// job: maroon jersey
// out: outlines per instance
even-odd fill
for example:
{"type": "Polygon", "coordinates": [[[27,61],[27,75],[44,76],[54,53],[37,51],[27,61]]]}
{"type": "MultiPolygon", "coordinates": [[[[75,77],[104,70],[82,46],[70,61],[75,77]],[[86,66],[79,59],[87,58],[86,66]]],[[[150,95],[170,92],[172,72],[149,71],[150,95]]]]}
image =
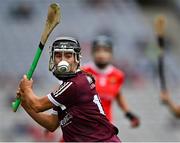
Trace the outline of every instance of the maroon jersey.
{"type": "Polygon", "coordinates": [[[118,129],[110,123],[107,119],[105,115],[95,88],[95,85],[92,78],[88,76],[84,73],[80,71],[75,77],[65,80],[60,86],[58,90],[48,95],[49,100],[56,106],[53,109],[53,113],[58,115],[60,125],[62,129],[63,135],[64,140],[68,142],[69,141],[73,142],[84,141],[95,142],[99,141],[100,142],[107,141],[112,142],[116,141],[118,142],[120,141],[118,137],[117,138],[118,129]]]}

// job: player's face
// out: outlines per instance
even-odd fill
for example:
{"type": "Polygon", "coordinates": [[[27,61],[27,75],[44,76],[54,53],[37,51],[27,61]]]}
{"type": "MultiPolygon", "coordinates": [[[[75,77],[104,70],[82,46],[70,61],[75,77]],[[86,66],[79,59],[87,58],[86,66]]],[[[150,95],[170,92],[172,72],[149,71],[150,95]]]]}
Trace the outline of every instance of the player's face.
{"type": "Polygon", "coordinates": [[[103,47],[99,46],[100,47],[96,47],[93,53],[93,56],[95,63],[105,65],[109,64],[112,58],[112,49],[107,47],[103,47]]]}
{"type": "Polygon", "coordinates": [[[59,65],[57,64],[63,60],[69,63],[70,67],[70,71],[74,72],[77,68],[77,64],[75,58],[74,53],[70,52],[55,52],[54,59],[56,65],[59,65]]]}

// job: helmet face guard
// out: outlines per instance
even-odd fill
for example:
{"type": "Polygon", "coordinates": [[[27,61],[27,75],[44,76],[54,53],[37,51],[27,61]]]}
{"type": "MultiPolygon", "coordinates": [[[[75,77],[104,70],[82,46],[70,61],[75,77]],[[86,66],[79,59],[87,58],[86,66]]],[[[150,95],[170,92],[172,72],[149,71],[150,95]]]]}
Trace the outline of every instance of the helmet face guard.
{"type": "Polygon", "coordinates": [[[67,53],[72,53],[74,55],[76,63],[78,63],[78,67],[80,66],[80,62],[81,54],[80,52],[81,50],[79,42],[75,39],[70,37],[59,37],[54,41],[52,46],[50,46],[50,52],[49,67],[49,71],[51,71],[52,72],[54,76],[61,80],[74,76],[76,73],[77,72],[72,72],[70,71],[70,67],[69,63],[64,60],[63,59],[64,54],[67,53]],[[62,61],[60,61],[57,65],[55,62],[55,53],[57,52],[61,52],[62,54],[62,61]]]}

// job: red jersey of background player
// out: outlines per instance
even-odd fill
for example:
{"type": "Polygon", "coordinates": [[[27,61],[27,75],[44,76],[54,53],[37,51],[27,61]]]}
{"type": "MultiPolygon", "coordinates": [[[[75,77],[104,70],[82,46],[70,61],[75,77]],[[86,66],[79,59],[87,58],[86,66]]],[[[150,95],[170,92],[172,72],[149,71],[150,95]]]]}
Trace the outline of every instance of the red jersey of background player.
{"type": "Polygon", "coordinates": [[[88,76],[84,73],[80,71],[79,71],[76,76],[63,81],[58,90],[48,95],[49,100],[54,104],[53,113],[58,115],[60,125],[61,125],[64,140],[67,141],[107,141],[109,142],[120,141],[116,135],[118,131],[118,129],[110,123],[104,114],[104,112],[97,94],[95,89],[95,85],[92,78],[88,76]]]}
{"type": "Polygon", "coordinates": [[[116,68],[112,65],[108,65],[105,69],[101,70],[99,68],[98,69],[94,63],[90,63],[86,65],[82,68],[82,69],[86,72],[93,75],[95,77],[96,83],[96,89],[101,99],[103,107],[107,117],[110,121],[112,121],[112,117],[111,106],[112,101],[115,99],[118,93],[121,88],[124,81],[124,73],[116,68]]]}

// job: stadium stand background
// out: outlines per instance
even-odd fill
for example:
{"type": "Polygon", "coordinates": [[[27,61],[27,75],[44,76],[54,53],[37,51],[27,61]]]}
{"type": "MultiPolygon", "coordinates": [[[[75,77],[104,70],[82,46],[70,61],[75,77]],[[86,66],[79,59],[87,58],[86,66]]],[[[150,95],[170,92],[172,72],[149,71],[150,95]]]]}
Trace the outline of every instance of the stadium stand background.
{"type": "MultiPolygon", "coordinates": [[[[119,111],[116,104],[114,104],[115,118],[114,122],[120,130],[119,135],[122,141],[180,141],[180,121],[171,115],[165,107],[160,104],[159,95],[159,89],[158,78],[156,72],[157,69],[156,64],[158,52],[153,30],[153,19],[157,14],[162,13],[166,15],[168,20],[168,45],[166,63],[168,82],[168,86],[172,94],[172,98],[178,103],[180,103],[178,96],[180,83],[179,64],[180,42],[178,38],[180,35],[179,17],[180,2],[177,0],[147,0],[146,2],[142,0],[79,0],[57,0],[56,2],[60,3],[62,11],[62,19],[60,24],[51,35],[41,58],[34,76],[33,75],[35,92],[39,95],[43,95],[48,93],[57,81],[53,76],[49,74],[48,67],[48,48],[56,36],[68,35],[77,37],[80,41],[82,48],[82,65],[91,60],[90,54],[90,43],[97,34],[104,33],[111,35],[115,41],[114,64],[118,67],[125,71],[127,80],[123,90],[124,95],[127,96],[128,101],[133,110],[137,112],[141,120],[141,126],[137,129],[131,129],[127,121],[121,111],[119,111]]],[[[11,101],[14,99],[17,86],[19,80],[29,67],[36,49],[47,13],[47,8],[50,3],[56,1],[46,0],[8,0],[4,1],[0,0],[0,5],[0,110],[0,141],[45,141],[49,140],[57,141],[60,136],[58,131],[53,135],[48,138],[43,138],[43,129],[33,122],[27,114],[20,108],[16,114],[12,112],[10,106],[11,101]]]]}

